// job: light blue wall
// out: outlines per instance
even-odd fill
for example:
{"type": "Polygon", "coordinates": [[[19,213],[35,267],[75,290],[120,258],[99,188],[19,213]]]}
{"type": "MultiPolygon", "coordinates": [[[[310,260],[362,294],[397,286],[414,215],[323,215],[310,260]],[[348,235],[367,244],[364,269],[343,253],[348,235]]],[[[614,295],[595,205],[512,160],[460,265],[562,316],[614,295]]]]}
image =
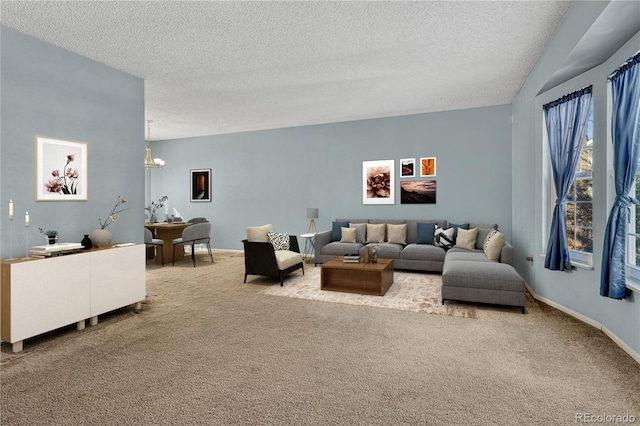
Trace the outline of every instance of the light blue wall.
{"type": "Polygon", "coordinates": [[[175,208],[185,217],[206,216],[212,221],[212,245],[217,248],[240,249],[246,226],[273,223],[276,230],[299,235],[307,231],[306,209],[313,206],[319,208],[318,230],[330,229],[332,220],[338,217],[447,219],[453,222],[482,221],[498,223],[509,240],[511,235],[511,106],[501,106],[417,115],[233,134],[156,142],[152,144],[154,157],[166,158],[167,164],[163,170],[150,170],[152,200],[168,194],[170,213],[175,208]],[[401,205],[399,197],[399,159],[437,157],[437,203],[433,205],[401,205]],[[362,161],[395,159],[396,177],[396,205],[362,205],[362,161]],[[213,177],[213,201],[209,203],[189,203],[189,172],[196,168],[211,168],[213,177]]]}
{"type": "Polygon", "coordinates": [[[633,293],[623,302],[599,296],[599,284],[604,236],[611,201],[615,194],[607,174],[610,169],[607,112],[607,76],[623,62],[640,49],[640,34],[636,36],[617,52],[610,52],[611,58],[601,65],[539,95],[538,93],[562,61],[602,12],[607,2],[574,2],[559,29],[513,104],[514,121],[513,130],[513,212],[514,244],[516,248],[516,266],[537,296],[570,312],[595,326],[603,326],[606,331],[622,341],[622,345],[640,354],[640,306],[637,294],[633,293]],[[549,224],[545,223],[544,196],[547,183],[543,183],[543,164],[548,161],[543,152],[542,104],[589,85],[593,85],[594,107],[594,161],[593,184],[594,263],[593,270],[579,269],[569,272],[550,271],[543,268],[544,260],[541,256],[546,250],[546,237],[549,224]],[[532,266],[524,259],[528,255],[533,255],[534,261],[532,266]]]}
{"type": "Polygon", "coordinates": [[[29,245],[42,244],[44,238],[38,231],[38,227],[58,229],[60,233],[60,240],[66,242],[80,242],[84,235],[99,227],[98,218],[104,218],[116,202],[118,194],[124,196],[129,202],[130,211],[123,212],[116,223],[109,226],[114,235],[114,242],[128,241],[143,242],[142,226],[144,215],[144,84],[142,80],[2,26],[1,31],[1,81],[0,178],[1,257],[9,257],[8,203],[12,198],[16,210],[12,230],[14,256],[24,256],[26,249],[26,231],[24,225],[24,213],[30,211],[29,245]],[[36,202],[34,192],[35,167],[34,163],[35,135],[40,135],[88,143],[88,201],[36,202]]]}

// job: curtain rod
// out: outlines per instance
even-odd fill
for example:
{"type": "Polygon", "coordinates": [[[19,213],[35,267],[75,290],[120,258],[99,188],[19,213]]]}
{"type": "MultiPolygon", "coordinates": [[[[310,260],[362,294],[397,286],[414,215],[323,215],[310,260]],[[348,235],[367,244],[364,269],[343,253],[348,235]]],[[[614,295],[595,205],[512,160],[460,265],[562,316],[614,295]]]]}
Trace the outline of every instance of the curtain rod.
{"type": "Polygon", "coordinates": [[[554,107],[564,103],[588,93],[592,93],[592,86],[588,86],[572,93],[566,95],[562,97],[544,105],[542,109],[547,110],[554,107]]]}
{"type": "Polygon", "coordinates": [[[640,63],[640,51],[624,63],[611,74],[609,75],[608,80],[613,80],[617,78],[623,74],[632,67],[639,63],[640,63]]]}

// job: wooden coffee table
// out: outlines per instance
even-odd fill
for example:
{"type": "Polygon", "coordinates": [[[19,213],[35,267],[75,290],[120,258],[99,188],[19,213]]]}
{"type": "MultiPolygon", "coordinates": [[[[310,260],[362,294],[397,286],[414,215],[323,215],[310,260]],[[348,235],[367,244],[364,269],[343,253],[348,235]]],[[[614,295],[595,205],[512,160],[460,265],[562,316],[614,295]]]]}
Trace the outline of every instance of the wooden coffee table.
{"type": "Polygon", "coordinates": [[[346,263],[342,260],[345,258],[341,256],[330,260],[321,265],[321,290],[335,291],[384,296],[387,291],[393,283],[393,259],[378,259],[378,263],[346,263]]]}

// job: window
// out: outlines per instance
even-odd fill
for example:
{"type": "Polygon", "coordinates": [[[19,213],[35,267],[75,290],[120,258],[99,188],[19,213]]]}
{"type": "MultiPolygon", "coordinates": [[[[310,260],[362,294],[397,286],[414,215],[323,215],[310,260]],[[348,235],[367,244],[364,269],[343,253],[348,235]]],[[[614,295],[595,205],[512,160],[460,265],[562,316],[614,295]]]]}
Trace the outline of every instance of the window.
{"type": "Polygon", "coordinates": [[[576,170],[576,176],[568,194],[567,211],[567,241],[571,259],[576,262],[592,265],[593,249],[593,182],[592,178],[593,164],[593,102],[590,103],[587,132],[578,164],[576,170]]]}
{"type": "MultiPolygon", "coordinates": [[[[627,251],[628,275],[635,281],[640,282],[640,206],[632,205],[630,208],[630,215],[629,232],[627,242],[627,251]]],[[[640,163],[636,174],[634,187],[630,196],[640,199],[640,163]]]]}

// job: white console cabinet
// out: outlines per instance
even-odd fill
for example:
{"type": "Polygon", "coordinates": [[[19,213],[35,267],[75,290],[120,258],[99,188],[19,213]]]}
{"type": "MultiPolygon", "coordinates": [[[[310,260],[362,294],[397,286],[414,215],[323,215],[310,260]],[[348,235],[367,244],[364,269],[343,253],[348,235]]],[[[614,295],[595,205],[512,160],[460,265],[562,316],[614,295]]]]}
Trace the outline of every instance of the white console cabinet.
{"type": "Polygon", "coordinates": [[[146,296],[145,267],[145,244],[134,244],[103,249],[94,249],[81,253],[41,259],[19,259],[2,261],[2,277],[0,298],[1,340],[13,344],[13,352],[19,352],[23,347],[23,340],[76,322],[78,330],[84,328],[86,318],[93,325],[97,324],[98,315],[132,304],[137,304],[138,309],[146,296]]]}

